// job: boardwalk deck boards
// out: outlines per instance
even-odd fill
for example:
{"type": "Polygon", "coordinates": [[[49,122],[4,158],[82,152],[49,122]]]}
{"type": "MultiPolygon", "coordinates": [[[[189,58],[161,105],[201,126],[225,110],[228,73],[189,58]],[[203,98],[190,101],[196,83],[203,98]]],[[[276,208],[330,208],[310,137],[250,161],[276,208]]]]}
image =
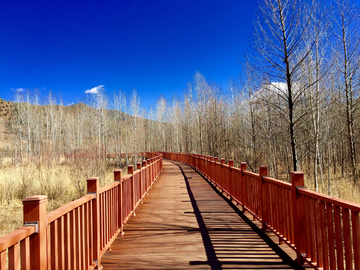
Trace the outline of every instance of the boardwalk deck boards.
{"type": "Polygon", "coordinates": [[[229,205],[205,180],[190,167],[178,162],[164,161],[162,174],[142,205],[136,210],[136,217],[130,219],[124,230],[126,235],[117,237],[111,248],[102,258],[102,265],[104,269],[292,269],[265,242],[229,205]]]}

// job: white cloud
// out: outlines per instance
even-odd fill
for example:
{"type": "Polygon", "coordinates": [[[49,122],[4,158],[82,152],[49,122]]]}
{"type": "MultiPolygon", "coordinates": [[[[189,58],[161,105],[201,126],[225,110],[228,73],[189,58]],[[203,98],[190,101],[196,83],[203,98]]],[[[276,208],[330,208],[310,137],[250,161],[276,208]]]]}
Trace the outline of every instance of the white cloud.
{"type": "Polygon", "coordinates": [[[98,94],[102,91],[104,90],[104,85],[101,85],[94,87],[90,89],[87,89],[85,92],[85,94],[98,94]]]}
{"type": "Polygon", "coordinates": [[[287,90],[287,84],[284,82],[272,82],[270,86],[269,85],[268,89],[275,92],[280,92],[278,91],[285,92],[286,94],[287,90]]]}
{"type": "Polygon", "coordinates": [[[16,92],[24,92],[26,90],[23,88],[18,88],[17,87],[16,92]]]}

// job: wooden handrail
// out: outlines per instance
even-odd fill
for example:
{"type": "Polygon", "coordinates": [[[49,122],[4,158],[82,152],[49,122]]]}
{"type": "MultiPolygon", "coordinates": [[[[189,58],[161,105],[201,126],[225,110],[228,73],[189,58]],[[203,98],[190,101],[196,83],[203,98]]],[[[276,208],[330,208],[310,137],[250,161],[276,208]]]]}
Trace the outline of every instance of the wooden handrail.
{"type": "Polygon", "coordinates": [[[96,196],[93,194],[89,194],[69,203],[54,210],[46,215],[47,223],[48,224],[49,224],[55,220],[66,214],[76,208],[84,204],[89,201],[90,201],[96,196]]]}
{"type": "Polygon", "coordinates": [[[246,163],[241,163],[241,169],[226,165],[223,159],[219,162],[217,157],[209,157],[201,155],[182,153],[162,152],[164,158],[179,161],[187,164],[194,168],[221,191],[229,195],[233,201],[242,206],[242,211],[247,211],[262,223],[262,229],[272,231],[279,237],[280,243],[286,243],[297,252],[296,262],[301,265],[306,262],[314,268],[335,269],[360,269],[360,205],[355,203],[318,193],[304,188],[304,177],[302,172],[291,172],[292,184],[288,183],[266,176],[266,167],[259,167],[260,174],[253,173],[246,170],[246,163]]]}
{"type": "Polygon", "coordinates": [[[101,269],[101,258],[118,235],[122,232],[128,218],[135,213],[136,207],[157,179],[162,169],[162,153],[147,152],[140,155],[148,157],[148,161],[138,164],[135,172],[122,177],[121,170],[114,170],[114,182],[99,189],[99,178],[88,178],[88,194],[51,212],[46,215],[46,196],[32,196],[23,200],[24,206],[24,217],[25,225],[11,233],[0,238],[0,270],[11,269],[19,269],[19,260],[23,269],[101,269]],[[130,180],[133,184],[130,194],[126,186],[130,180]],[[130,213],[124,213],[128,204],[132,205],[130,213]]]}
{"type": "Polygon", "coordinates": [[[105,186],[100,188],[99,191],[100,195],[101,194],[109,190],[114,188],[115,187],[119,185],[119,183],[117,182],[112,182],[105,186]]]}
{"type": "Polygon", "coordinates": [[[338,198],[330,196],[306,189],[299,189],[298,192],[299,193],[304,195],[310,197],[321,200],[325,202],[333,204],[341,207],[346,208],[353,211],[360,212],[360,204],[348,201],[338,198]]]}
{"type": "Polygon", "coordinates": [[[35,233],[35,225],[31,226],[24,226],[0,238],[0,252],[2,252],[19,242],[35,233]]]}

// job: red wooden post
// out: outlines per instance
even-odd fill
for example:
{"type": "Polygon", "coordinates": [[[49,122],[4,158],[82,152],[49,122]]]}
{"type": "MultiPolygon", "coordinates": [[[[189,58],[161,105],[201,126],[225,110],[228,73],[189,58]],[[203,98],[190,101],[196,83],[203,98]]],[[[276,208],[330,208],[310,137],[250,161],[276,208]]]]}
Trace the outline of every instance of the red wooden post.
{"type": "Polygon", "coordinates": [[[240,166],[241,172],[241,182],[240,189],[242,201],[241,201],[243,209],[242,208],[242,212],[244,212],[246,211],[245,207],[247,203],[246,197],[247,191],[247,187],[246,178],[243,172],[245,170],[247,170],[247,163],[245,162],[241,162],[240,166]]]}
{"type": "Polygon", "coordinates": [[[217,171],[218,163],[217,165],[218,161],[218,157],[214,157],[213,170],[213,181],[217,186],[218,182],[217,175],[218,175],[217,171]]]}
{"type": "Polygon", "coordinates": [[[294,234],[294,238],[296,249],[297,257],[296,262],[300,265],[304,264],[303,256],[305,256],[304,252],[306,247],[305,244],[305,232],[304,228],[305,224],[304,223],[305,219],[304,217],[305,211],[301,204],[301,194],[299,194],[297,190],[300,188],[304,188],[304,172],[291,172],[292,188],[292,208],[293,214],[294,234]]]}
{"type": "Polygon", "coordinates": [[[151,170],[150,163],[150,159],[147,159],[147,163],[148,167],[147,168],[147,172],[146,174],[147,180],[146,180],[148,184],[147,189],[151,188],[151,170]]]}
{"type": "Polygon", "coordinates": [[[225,158],[221,158],[220,161],[221,165],[220,166],[220,184],[221,190],[223,193],[224,189],[225,175],[224,169],[225,170],[223,165],[225,165],[225,158]]]}
{"type": "Polygon", "coordinates": [[[151,183],[153,183],[155,179],[154,176],[154,161],[152,157],[150,160],[150,175],[151,183]]]}
{"type": "Polygon", "coordinates": [[[134,174],[134,166],[132,165],[128,165],[128,174],[130,174],[132,175],[131,180],[131,196],[132,196],[131,200],[131,204],[133,216],[136,216],[135,211],[135,191],[134,174]]]}
{"type": "Polygon", "coordinates": [[[93,257],[95,268],[96,269],[101,269],[100,252],[101,247],[100,244],[100,209],[99,188],[99,178],[95,177],[87,179],[87,193],[90,194],[94,194],[96,198],[92,200],[92,211],[93,211],[92,215],[93,221],[92,219],[93,225],[93,257]]]}
{"type": "MultiPolygon", "coordinates": [[[[140,183],[139,187],[137,187],[139,191],[139,198],[141,201],[141,203],[143,203],[142,198],[142,188],[143,190],[142,185],[143,185],[142,182],[142,175],[141,171],[139,173],[140,183]]],[[[141,170],[141,167],[142,163],[140,162],[138,162],[137,165],[137,170],[141,170]]]]}
{"type": "Polygon", "coordinates": [[[258,195],[260,196],[262,219],[262,230],[264,231],[266,230],[266,226],[268,223],[269,218],[268,211],[269,204],[268,200],[269,192],[267,186],[267,184],[263,179],[264,176],[267,176],[268,172],[268,168],[266,166],[263,166],[259,167],[259,172],[261,184],[260,189],[261,187],[261,194],[258,195]]]}
{"type": "Polygon", "coordinates": [[[234,161],[230,159],[229,162],[229,187],[230,199],[233,200],[234,186],[235,182],[234,184],[234,173],[232,169],[232,168],[234,165],[234,161]]]}
{"type": "Polygon", "coordinates": [[[148,185],[147,187],[148,179],[148,171],[147,173],[148,169],[146,168],[147,164],[147,162],[145,159],[142,163],[142,167],[144,167],[145,168],[144,175],[145,178],[144,183],[145,184],[144,191],[146,195],[148,195],[147,191],[148,185]]]}
{"type": "Polygon", "coordinates": [[[47,235],[46,212],[46,208],[47,196],[40,195],[28,197],[23,200],[23,206],[24,226],[33,225],[37,227],[35,234],[31,235],[30,240],[30,249],[32,253],[30,259],[31,269],[38,270],[43,270],[47,269],[47,252],[46,239],[47,235]]]}
{"type": "Polygon", "coordinates": [[[122,215],[123,211],[122,206],[123,205],[122,200],[123,202],[122,195],[122,170],[118,169],[116,170],[114,170],[114,181],[118,181],[119,182],[118,189],[118,230],[119,228],[122,236],[123,234],[123,224],[122,215]]]}

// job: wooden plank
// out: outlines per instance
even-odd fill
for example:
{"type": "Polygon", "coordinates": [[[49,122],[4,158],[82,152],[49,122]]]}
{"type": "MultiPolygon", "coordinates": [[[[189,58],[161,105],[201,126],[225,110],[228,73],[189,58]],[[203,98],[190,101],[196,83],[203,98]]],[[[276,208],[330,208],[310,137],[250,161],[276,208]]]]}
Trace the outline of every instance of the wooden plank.
{"type": "Polygon", "coordinates": [[[3,250],[5,251],[0,252],[0,270],[7,270],[7,250],[3,250]]]}
{"type": "Polygon", "coordinates": [[[360,270],[360,229],[359,212],[356,212],[352,211],[352,222],[353,242],[353,246],[354,256],[355,254],[354,262],[355,270],[360,270]]]}
{"type": "Polygon", "coordinates": [[[21,265],[21,269],[24,270],[30,270],[30,241],[28,237],[26,238],[20,242],[20,249],[21,265]]]}
{"type": "Polygon", "coordinates": [[[85,250],[89,248],[88,246],[85,246],[85,207],[83,204],[80,208],[79,206],[80,216],[80,239],[81,243],[80,253],[81,265],[81,269],[86,269],[86,257],[85,250]]]}
{"type": "Polygon", "coordinates": [[[70,265],[71,263],[70,269],[77,269],[77,265],[76,246],[76,221],[75,210],[72,210],[70,213],[70,239],[71,243],[70,254],[70,265]]]}
{"type": "Polygon", "coordinates": [[[314,244],[313,230],[313,225],[312,227],[313,219],[313,214],[310,208],[310,198],[305,196],[304,195],[305,205],[305,209],[308,209],[308,213],[309,214],[305,215],[306,221],[305,220],[306,232],[306,257],[314,259],[313,258],[314,254],[313,249],[314,244]]]}
{"type": "Polygon", "coordinates": [[[289,217],[289,230],[290,234],[289,235],[289,239],[288,239],[293,245],[294,243],[294,234],[293,211],[291,209],[291,204],[290,204],[292,196],[290,189],[287,193],[286,201],[287,203],[288,208],[287,210],[289,214],[288,219],[289,217]]]}
{"type": "Polygon", "coordinates": [[[57,269],[58,267],[58,259],[59,261],[58,252],[58,246],[59,248],[58,239],[58,220],[54,220],[50,225],[50,237],[51,249],[50,247],[51,254],[51,269],[57,269]]]}
{"type": "MultiPolygon", "coordinates": [[[[46,227],[46,246],[47,264],[47,268],[51,268],[52,257],[51,254],[51,227],[52,226],[48,225],[46,227]]],[[[34,245],[32,245],[31,249],[35,248],[34,247],[34,245]]],[[[36,262],[35,264],[37,264],[36,262]]]]}
{"type": "Polygon", "coordinates": [[[319,201],[320,219],[321,232],[322,246],[323,265],[323,269],[326,270],[330,269],[329,268],[328,243],[327,233],[326,214],[326,209],[325,202],[321,201],[319,201]]]}
{"type": "Polygon", "coordinates": [[[320,209],[320,202],[316,199],[314,199],[314,203],[315,215],[315,227],[316,247],[316,260],[318,267],[323,267],[323,241],[321,233],[321,218],[319,214],[321,210],[320,209]]]}
{"type": "Polygon", "coordinates": [[[343,230],[341,224],[341,210],[339,206],[335,206],[335,217],[334,215],[335,221],[335,230],[336,244],[337,264],[338,270],[344,270],[344,263],[343,240],[343,230]]]}
{"type": "Polygon", "coordinates": [[[11,246],[8,250],[8,256],[9,270],[18,270],[19,268],[19,245],[17,242],[15,245],[11,246]]]}
{"type": "Polygon", "coordinates": [[[65,243],[64,232],[64,216],[63,216],[59,218],[58,223],[58,237],[57,235],[58,241],[58,267],[57,269],[61,270],[65,269],[65,251],[64,247],[65,243]]]}
{"type": "Polygon", "coordinates": [[[90,249],[89,258],[89,265],[91,265],[93,263],[95,254],[94,253],[94,239],[93,237],[94,233],[93,218],[93,204],[91,201],[89,204],[89,215],[88,219],[89,229],[89,245],[90,249]]]}
{"type": "Polygon", "coordinates": [[[84,206],[84,219],[85,227],[84,225],[85,245],[85,262],[86,270],[90,265],[90,254],[89,254],[92,249],[93,248],[90,245],[89,237],[90,239],[89,220],[89,203],[86,203],[84,206]]]}
{"type": "Polygon", "coordinates": [[[64,268],[67,269],[71,269],[71,247],[72,245],[70,240],[71,234],[70,217],[70,213],[66,213],[64,217],[64,268]]]}
{"type": "Polygon", "coordinates": [[[350,218],[349,209],[347,209],[343,208],[342,211],[343,222],[344,238],[345,258],[346,269],[348,270],[352,270],[353,268],[353,260],[351,242],[351,235],[350,222],[350,218]]]}
{"type": "Polygon", "coordinates": [[[336,269],[336,257],[335,252],[336,248],[335,247],[335,243],[334,238],[335,240],[334,227],[333,213],[334,214],[333,206],[331,203],[327,203],[327,219],[328,231],[329,251],[330,265],[330,269],[336,269]]]}
{"type": "Polygon", "coordinates": [[[75,215],[75,247],[76,265],[76,269],[81,269],[81,236],[80,217],[80,207],[74,209],[75,215]]]}

